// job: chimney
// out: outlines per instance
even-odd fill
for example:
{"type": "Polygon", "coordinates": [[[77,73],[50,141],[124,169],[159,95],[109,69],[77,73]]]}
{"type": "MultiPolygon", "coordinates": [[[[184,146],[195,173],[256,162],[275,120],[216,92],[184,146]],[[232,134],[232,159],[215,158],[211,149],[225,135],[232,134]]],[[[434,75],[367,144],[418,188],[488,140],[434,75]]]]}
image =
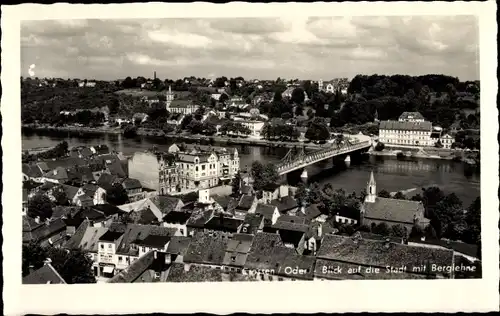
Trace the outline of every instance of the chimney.
{"type": "Polygon", "coordinates": [[[317,230],[318,237],[322,237],[322,224],[319,224],[317,230]]]}
{"type": "Polygon", "coordinates": [[[29,265],[29,274],[33,273],[35,270],[33,265],[29,265]]]}
{"type": "Polygon", "coordinates": [[[44,265],[47,265],[51,263],[53,261],[49,258],[46,258],[44,261],[44,265]]]}
{"type": "Polygon", "coordinates": [[[50,220],[51,219],[47,218],[45,219],[45,223],[47,226],[50,225],[50,220]]]}

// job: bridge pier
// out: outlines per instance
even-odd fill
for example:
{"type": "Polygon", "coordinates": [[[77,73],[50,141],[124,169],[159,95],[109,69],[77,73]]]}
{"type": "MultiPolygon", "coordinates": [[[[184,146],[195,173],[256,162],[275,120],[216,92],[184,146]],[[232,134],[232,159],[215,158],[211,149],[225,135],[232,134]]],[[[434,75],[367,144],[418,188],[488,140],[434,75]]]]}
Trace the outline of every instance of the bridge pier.
{"type": "Polygon", "coordinates": [[[304,167],[299,169],[295,170],[286,174],[286,180],[288,184],[292,185],[296,185],[301,182],[303,182],[307,184],[307,178],[308,180],[307,172],[304,167]],[[305,177],[303,177],[303,176],[305,172],[305,177]]]}

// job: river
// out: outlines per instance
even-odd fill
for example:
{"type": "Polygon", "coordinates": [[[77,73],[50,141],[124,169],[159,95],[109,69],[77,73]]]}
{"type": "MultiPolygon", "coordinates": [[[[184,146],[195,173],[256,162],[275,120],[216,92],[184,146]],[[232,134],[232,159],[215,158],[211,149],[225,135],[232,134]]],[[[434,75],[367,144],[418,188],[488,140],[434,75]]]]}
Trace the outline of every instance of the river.
{"type": "MultiPolygon", "coordinates": [[[[379,157],[371,156],[358,163],[352,164],[346,168],[339,168],[334,166],[331,160],[321,162],[307,168],[310,182],[317,182],[321,184],[329,183],[335,188],[341,188],[349,193],[354,191],[359,192],[365,189],[371,171],[373,171],[377,185],[377,191],[384,189],[390,192],[433,185],[437,185],[446,192],[454,192],[464,202],[464,206],[468,206],[480,193],[480,172],[467,171],[463,163],[441,160],[424,159],[407,161],[402,161],[392,157],[379,157]]],[[[104,134],[80,135],[76,137],[58,133],[23,132],[22,137],[22,150],[38,147],[51,147],[64,140],[68,142],[69,146],[105,144],[117,151],[130,155],[137,151],[143,151],[155,146],[160,150],[166,150],[173,141],[164,139],[139,137],[135,139],[124,138],[122,135],[104,134]]],[[[271,163],[278,162],[286,153],[288,149],[280,148],[271,148],[252,146],[230,145],[224,145],[224,147],[233,147],[238,149],[240,156],[240,165],[242,169],[249,167],[253,161],[258,160],[264,163],[271,163]]]]}

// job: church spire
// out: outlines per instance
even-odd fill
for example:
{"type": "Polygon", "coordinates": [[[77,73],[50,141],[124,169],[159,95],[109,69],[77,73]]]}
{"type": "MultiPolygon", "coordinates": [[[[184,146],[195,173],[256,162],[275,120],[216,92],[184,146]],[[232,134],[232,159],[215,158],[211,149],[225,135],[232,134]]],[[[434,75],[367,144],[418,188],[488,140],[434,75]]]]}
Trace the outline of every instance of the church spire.
{"type": "Polygon", "coordinates": [[[370,177],[369,181],[367,185],[367,194],[365,200],[365,202],[370,203],[374,203],[376,199],[376,183],[374,178],[373,171],[371,171],[370,177]]]}

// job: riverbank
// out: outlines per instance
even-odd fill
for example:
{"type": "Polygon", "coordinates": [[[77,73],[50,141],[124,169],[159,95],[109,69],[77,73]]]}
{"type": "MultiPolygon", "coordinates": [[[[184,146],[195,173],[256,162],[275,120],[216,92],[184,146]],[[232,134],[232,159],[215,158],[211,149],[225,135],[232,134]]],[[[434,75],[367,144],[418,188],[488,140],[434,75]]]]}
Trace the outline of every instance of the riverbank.
{"type": "Polygon", "coordinates": [[[443,160],[462,162],[470,166],[475,166],[477,165],[473,158],[467,157],[467,155],[472,153],[467,153],[461,150],[454,150],[450,149],[446,150],[438,149],[424,149],[422,148],[407,150],[387,148],[381,151],[371,150],[367,153],[372,156],[376,156],[397,157],[402,159],[409,158],[443,160]]]}
{"type": "MultiPolygon", "coordinates": [[[[299,146],[305,146],[305,149],[316,150],[323,148],[330,144],[322,144],[306,143],[298,141],[294,142],[280,141],[274,141],[262,139],[237,137],[219,136],[212,136],[185,134],[166,134],[160,130],[138,128],[137,132],[137,136],[170,139],[175,141],[200,142],[208,144],[235,145],[243,145],[276,148],[293,148],[299,146]]],[[[118,127],[100,127],[96,128],[84,127],[62,126],[58,127],[47,125],[22,124],[22,128],[26,131],[33,131],[65,133],[80,135],[85,134],[115,134],[113,135],[123,134],[123,130],[118,127]]]]}
{"type": "Polygon", "coordinates": [[[22,124],[22,129],[29,131],[40,131],[59,132],[63,132],[79,134],[121,134],[124,132],[118,127],[87,127],[65,126],[57,126],[46,125],[26,124],[22,124]]]}

